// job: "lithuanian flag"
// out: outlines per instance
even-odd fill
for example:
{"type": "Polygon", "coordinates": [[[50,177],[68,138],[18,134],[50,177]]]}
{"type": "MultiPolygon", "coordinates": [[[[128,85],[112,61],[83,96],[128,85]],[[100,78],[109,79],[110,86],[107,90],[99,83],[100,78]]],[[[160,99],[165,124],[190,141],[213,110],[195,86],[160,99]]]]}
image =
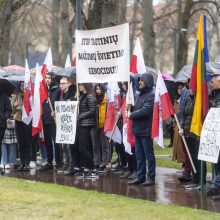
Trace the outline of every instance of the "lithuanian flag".
{"type": "Polygon", "coordinates": [[[206,62],[208,62],[208,55],[207,40],[206,21],[206,17],[205,15],[201,15],[198,30],[197,37],[197,41],[195,51],[192,71],[191,75],[190,88],[192,91],[196,96],[193,115],[190,130],[193,133],[198,136],[200,136],[202,128],[202,124],[205,118],[209,108],[208,103],[208,88],[206,76],[206,62]]]}

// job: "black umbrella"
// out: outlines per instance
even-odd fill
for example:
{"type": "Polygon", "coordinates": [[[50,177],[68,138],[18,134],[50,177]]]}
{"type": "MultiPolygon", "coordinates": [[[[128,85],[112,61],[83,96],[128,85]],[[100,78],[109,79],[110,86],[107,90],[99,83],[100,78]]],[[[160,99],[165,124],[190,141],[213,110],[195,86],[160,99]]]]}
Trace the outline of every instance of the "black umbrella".
{"type": "Polygon", "coordinates": [[[68,68],[63,68],[56,73],[56,76],[67,77],[71,78],[75,78],[76,76],[76,67],[66,67],[68,68]]]}
{"type": "Polygon", "coordinates": [[[16,86],[11,82],[5,78],[1,77],[0,80],[0,92],[4,93],[8,95],[10,95],[16,88],[16,86]]]}

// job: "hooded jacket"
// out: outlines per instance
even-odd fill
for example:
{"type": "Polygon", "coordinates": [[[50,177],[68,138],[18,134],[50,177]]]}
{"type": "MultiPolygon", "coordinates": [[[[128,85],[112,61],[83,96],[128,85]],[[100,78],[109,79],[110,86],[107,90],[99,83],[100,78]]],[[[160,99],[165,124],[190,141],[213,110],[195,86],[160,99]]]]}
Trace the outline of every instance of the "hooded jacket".
{"type": "MultiPolygon", "coordinates": [[[[51,115],[51,109],[48,101],[46,100],[43,104],[43,114],[42,116],[43,124],[55,124],[54,119],[51,115]]],[[[51,103],[53,107],[54,110],[54,102],[59,100],[59,87],[57,85],[53,85],[48,88],[47,86],[48,92],[48,94],[50,98],[51,103]]]]}
{"type": "Polygon", "coordinates": [[[150,74],[145,73],[141,76],[141,80],[143,80],[145,84],[146,88],[137,95],[136,101],[132,112],[130,116],[133,122],[132,129],[134,135],[137,136],[142,136],[149,137],[151,136],[152,122],[153,115],[154,97],[154,93],[153,89],[154,83],[153,76],[150,74]]]}
{"type": "Polygon", "coordinates": [[[10,101],[7,95],[3,94],[0,94],[0,128],[1,128],[5,129],[7,125],[6,122],[7,119],[10,118],[11,110],[12,112],[10,101]]]}

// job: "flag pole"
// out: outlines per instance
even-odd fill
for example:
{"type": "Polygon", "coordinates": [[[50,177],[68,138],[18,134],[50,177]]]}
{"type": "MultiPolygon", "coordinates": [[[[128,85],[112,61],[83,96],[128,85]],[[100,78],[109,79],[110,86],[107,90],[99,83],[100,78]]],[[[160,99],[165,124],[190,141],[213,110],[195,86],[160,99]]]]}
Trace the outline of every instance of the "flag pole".
{"type": "MultiPolygon", "coordinates": [[[[183,134],[182,138],[184,145],[190,160],[191,165],[193,169],[194,173],[198,173],[197,172],[195,168],[195,165],[194,164],[190,153],[189,150],[188,146],[185,139],[184,135],[183,134]]],[[[181,127],[178,119],[175,113],[174,116],[175,119],[179,130],[181,130],[181,127]]]]}
{"type": "MultiPolygon", "coordinates": [[[[81,0],[76,0],[76,28],[77,30],[81,30],[81,0]]],[[[77,80],[77,76],[76,78],[76,82],[77,98],[78,103],[79,101],[79,88],[77,80]]],[[[78,109],[77,109],[78,111],[78,115],[79,113],[79,106],[78,104],[78,109]]]]}
{"type": "MultiPolygon", "coordinates": [[[[110,135],[109,144],[112,140],[112,138],[116,128],[117,123],[119,119],[119,116],[117,115],[114,125],[111,136],[110,135]]],[[[120,111],[121,113],[121,108],[120,111]]]]}

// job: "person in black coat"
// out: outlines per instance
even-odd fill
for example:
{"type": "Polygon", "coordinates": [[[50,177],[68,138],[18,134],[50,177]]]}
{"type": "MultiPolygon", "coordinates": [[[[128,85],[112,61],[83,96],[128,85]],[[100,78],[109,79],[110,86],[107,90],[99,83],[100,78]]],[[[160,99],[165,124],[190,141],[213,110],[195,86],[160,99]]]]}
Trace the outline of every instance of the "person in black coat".
{"type": "Polygon", "coordinates": [[[128,115],[133,122],[132,129],[133,133],[135,136],[135,152],[137,164],[137,178],[127,183],[130,184],[138,184],[143,183],[143,185],[147,186],[155,184],[156,166],[154,151],[153,146],[153,141],[151,138],[152,120],[153,116],[154,96],[153,85],[154,87],[153,75],[145,73],[141,77],[139,83],[139,89],[140,93],[137,97],[133,110],[130,105],[128,107],[131,111],[130,115],[128,115]],[[148,162],[148,172],[146,178],[146,158],[148,162]]]}
{"type": "MultiPolygon", "coordinates": [[[[55,155],[56,167],[60,165],[60,154],[59,145],[55,143],[56,139],[56,126],[55,121],[53,116],[54,112],[51,111],[51,108],[48,100],[46,100],[43,104],[43,116],[42,114],[43,127],[45,143],[47,154],[47,164],[45,165],[39,169],[41,171],[53,169],[53,163],[52,165],[53,159],[54,151],[55,149],[55,155]]],[[[54,110],[54,102],[59,100],[59,88],[55,81],[55,74],[52,72],[48,72],[45,76],[46,87],[48,92],[49,97],[53,108],[54,110]]]]}
{"type": "Polygon", "coordinates": [[[97,126],[96,119],[96,109],[97,107],[96,100],[92,86],[91,86],[87,84],[79,84],[80,97],[79,98],[79,112],[77,124],[76,139],[74,146],[73,153],[74,158],[73,158],[76,170],[79,169],[79,172],[76,173],[76,176],[83,176],[91,178],[92,177],[96,177],[97,173],[93,171],[95,167],[94,164],[94,160],[92,152],[93,149],[91,137],[91,129],[97,126]]]}
{"type": "Polygon", "coordinates": [[[8,96],[2,93],[1,88],[0,89],[0,144],[2,144],[2,141],[4,137],[5,132],[7,125],[7,120],[9,120],[11,113],[12,110],[11,107],[10,101],[8,96]]]}
{"type": "MultiPolygon", "coordinates": [[[[211,91],[212,89],[209,99],[209,107],[212,108],[219,108],[220,106],[220,75],[215,74],[215,75],[212,76],[210,83],[211,91]]],[[[207,194],[208,196],[219,195],[220,193],[220,156],[219,156],[217,164],[215,164],[215,172],[216,176],[213,180],[211,185],[208,191],[207,190],[207,194]]]]}

